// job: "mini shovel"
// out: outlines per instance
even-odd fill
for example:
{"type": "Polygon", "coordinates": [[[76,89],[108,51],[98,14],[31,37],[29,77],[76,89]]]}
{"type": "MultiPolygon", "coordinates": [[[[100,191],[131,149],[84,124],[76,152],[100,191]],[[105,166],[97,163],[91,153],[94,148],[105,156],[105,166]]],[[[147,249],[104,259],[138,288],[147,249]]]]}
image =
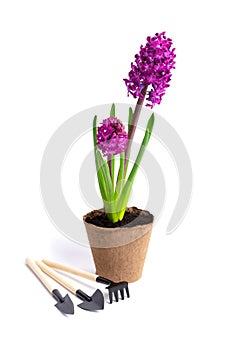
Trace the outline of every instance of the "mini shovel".
{"type": "Polygon", "coordinates": [[[78,305],[81,308],[85,310],[92,311],[100,310],[104,309],[104,298],[102,292],[98,289],[96,290],[92,296],[89,296],[73,284],[72,284],[66,279],[60,276],[59,274],[42,262],[38,261],[36,261],[36,263],[43,272],[44,272],[59,283],[64,287],[75,295],[83,301],[82,303],[78,305]]]}
{"type": "Polygon", "coordinates": [[[113,293],[115,297],[115,299],[118,303],[119,298],[118,293],[119,290],[121,297],[121,299],[124,300],[124,289],[126,292],[126,294],[128,298],[130,297],[129,293],[128,282],[124,281],[120,282],[114,282],[108,279],[98,275],[94,274],[81,270],[75,269],[71,267],[63,265],[59,263],[48,261],[50,260],[43,259],[42,261],[48,266],[52,267],[53,268],[74,274],[87,279],[107,285],[109,285],[105,288],[108,289],[109,293],[109,299],[111,304],[113,300],[113,293]]]}
{"type": "Polygon", "coordinates": [[[49,279],[41,270],[33,260],[28,257],[27,259],[26,257],[26,263],[35,274],[56,300],[58,304],[55,304],[55,307],[60,311],[65,314],[74,314],[74,307],[73,303],[68,294],[66,294],[63,298],[59,291],[56,287],[52,285],[52,281],[49,281],[49,279]]]}

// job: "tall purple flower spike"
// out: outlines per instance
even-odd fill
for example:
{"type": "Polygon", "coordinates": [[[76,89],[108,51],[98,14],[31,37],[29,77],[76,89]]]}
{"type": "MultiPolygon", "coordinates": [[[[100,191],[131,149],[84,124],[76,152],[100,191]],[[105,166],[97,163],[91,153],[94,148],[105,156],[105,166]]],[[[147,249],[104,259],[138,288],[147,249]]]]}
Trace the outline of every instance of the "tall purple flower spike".
{"type": "Polygon", "coordinates": [[[174,60],[176,56],[174,52],[176,48],[171,48],[172,44],[172,40],[170,38],[166,38],[165,31],[159,34],[157,32],[154,37],[147,37],[147,42],[144,47],[141,45],[139,54],[135,54],[135,62],[131,64],[131,70],[128,76],[130,78],[124,80],[128,90],[128,95],[131,93],[134,97],[144,99],[142,92],[142,90],[149,88],[151,85],[151,89],[147,91],[147,95],[146,100],[149,102],[145,105],[153,108],[155,104],[160,104],[166,88],[169,87],[169,82],[171,79],[171,69],[175,69],[175,62],[174,60]]]}
{"type": "Polygon", "coordinates": [[[115,117],[110,117],[108,118],[103,120],[102,125],[98,127],[97,140],[97,144],[98,148],[102,151],[103,155],[103,156],[107,156],[116,155],[121,153],[125,151],[127,146],[128,136],[124,126],[120,120],[115,117]]]}

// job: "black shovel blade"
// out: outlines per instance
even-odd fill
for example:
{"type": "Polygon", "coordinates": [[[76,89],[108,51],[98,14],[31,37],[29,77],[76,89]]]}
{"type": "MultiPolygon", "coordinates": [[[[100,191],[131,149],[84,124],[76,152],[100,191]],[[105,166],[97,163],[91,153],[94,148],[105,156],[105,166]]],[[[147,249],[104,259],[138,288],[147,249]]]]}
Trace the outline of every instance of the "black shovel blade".
{"type": "Polygon", "coordinates": [[[58,302],[55,306],[58,310],[65,314],[74,314],[74,305],[71,299],[67,293],[63,299],[58,302]]]}
{"type": "Polygon", "coordinates": [[[102,293],[98,288],[90,298],[89,296],[89,300],[85,300],[80,304],[77,306],[83,309],[88,311],[92,311],[103,310],[104,308],[104,298],[102,293]]]}

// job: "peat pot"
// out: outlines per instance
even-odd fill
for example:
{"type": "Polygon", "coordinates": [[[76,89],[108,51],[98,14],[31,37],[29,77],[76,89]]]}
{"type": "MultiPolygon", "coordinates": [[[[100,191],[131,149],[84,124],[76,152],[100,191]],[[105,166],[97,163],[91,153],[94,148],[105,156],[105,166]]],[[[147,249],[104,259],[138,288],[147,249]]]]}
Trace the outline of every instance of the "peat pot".
{"type": "Polygon", "coordinates": [[[86,214],[83,218],[96,269],[96,274],[112,280],[115,282],[123,281],[132,282],[137,281],[142,275],[143,268],[147,252],[153,225],[154,217],[150,212],[133,207],[127,208],[125,216],[122,222],[113,225],[107,218],[103,211],[104,210],[95,210],[86,214]]]}

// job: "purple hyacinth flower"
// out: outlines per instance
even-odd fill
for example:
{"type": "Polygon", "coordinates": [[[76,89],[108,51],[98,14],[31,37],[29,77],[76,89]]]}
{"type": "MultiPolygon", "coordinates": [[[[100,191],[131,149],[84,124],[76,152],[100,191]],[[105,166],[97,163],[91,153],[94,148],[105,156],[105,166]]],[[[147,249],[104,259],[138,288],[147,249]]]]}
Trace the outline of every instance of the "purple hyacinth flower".
{"type": "Polygon", "coordinates": [[[98,127],[98,132],[96,137],[97,139],[97,144],[98,148],[102,151],[103,156],[107,156],[116,155],[121,153],[125,151],[127,146],[128,136],[124,126],[120,120],[115,117],[110,117],[108,118],[103,120],[102,125],[98,127]]]}
{"type": "Polygon", "coordinates": [[[139,54],[135,54],[135,61],[131,65],[131,70],[128,75],[128,79],[124,79],[126,85],[128,90],[128,95],[132,94],[134,98],[144,99],[143,91],[147,90],[147,95],[146,100],[149,102],[145,105],[153,108],[155,104],[160,104],[166,88],[169,87],[169,82],[171,79],[171,69],[175,69],[175,48],[172,48],[172,41],[170,38],[166,38],[165,31],[159,34],[157,32],[154,37],[147,37],[147,42],[144,47],[141,45],[139,54]]]}

